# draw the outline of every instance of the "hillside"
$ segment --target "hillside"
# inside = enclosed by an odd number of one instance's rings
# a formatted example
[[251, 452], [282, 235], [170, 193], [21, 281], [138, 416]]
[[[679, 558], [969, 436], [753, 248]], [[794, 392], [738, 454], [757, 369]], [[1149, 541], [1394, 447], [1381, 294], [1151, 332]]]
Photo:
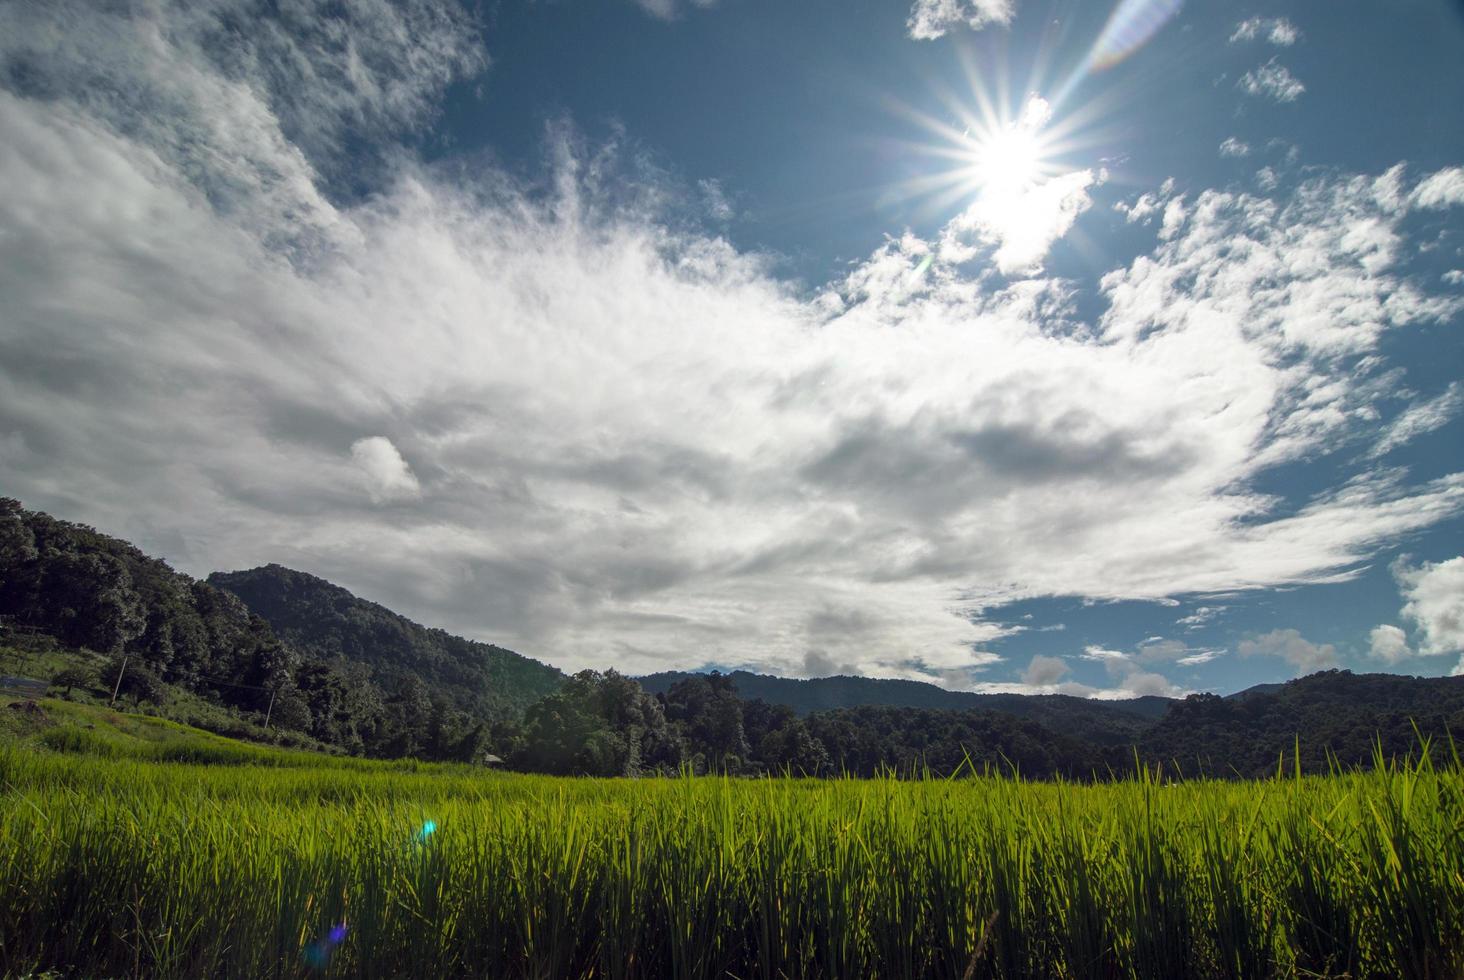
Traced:
[[560, 670], [500, 647], [470, 640], [421, 625], [320, 578], [273, 564], [251, 570], [211, 574], [207, 582], [241, 599], [251, 612], [263, 618], [280, 638], [300, 652], [322, 660], [342, 659], [370, 667], [376, 675], [392, 683], [413, 675], [434, 695], [478, 718], [517, 718], [531, 704], [555, 690], [565, 679]]
[[[293, 733], [359, 755], [448, 759], [475, 757], [492, 724], [515, 721], [527, 705], [557, 684], [558, 672], [517, 655], [422, 628], [319, 580], [281, 570], [232, 576], [241, 589], [251, 582], [289, 580], [269, 606], [290, 628], [295, 642], [287, 642], [235, 594], [179, 572], [127, 542], [86, 526], [25, 509], [19, 501], [0, 497], [0, 641], [31, 653], [56, 654], [50, 669], [73, 666], [110, 691], [121, 674], [120, 695], [129, 702], [171, 711], [183, 694], [231, 730], [239, 724]], [[252, 593], [261, 602], [273, 594], [262, 586]], [[304, 609], [298, 621], [284, 614]]]
[[1389, 674], [1362, 674], [1333, 670], [1314, 674], [1280, 685], [1264, 685], [1228, 699], [1208, 694], [1194, 695], [1174, 705], [1167, 715], [1140, 738], [1141, 755], [1191, 774], [1255, 777], [1276, 773], [1279, 757], [1284, 753], [1290, 766], [1298, 739], [1304, 770], [1326, 772], [1333, 758], [1343, 768], [1368, 767], [1379, 744], [1385, 756], [1401, 756], [1418, 750], [1420, 734], [1433, 740], [1439, 760], [1452, 755], [1449, 734], [1464, 735], [1464, 677], [1413, 677]]

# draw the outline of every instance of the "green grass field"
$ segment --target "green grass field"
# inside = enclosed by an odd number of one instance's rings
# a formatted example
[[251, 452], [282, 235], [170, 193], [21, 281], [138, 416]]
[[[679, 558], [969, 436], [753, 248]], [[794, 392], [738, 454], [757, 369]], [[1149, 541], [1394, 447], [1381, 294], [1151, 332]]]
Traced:
[[1455, 761], [1386, 767], [1372, 773], [1246, 783], [1133, 781], [1089, 786], [1022, 783], [993, 777], [924, 782], [690, 779], [627, 781], [528, 777], [446, 766], [371, 763], [244, 745], [155, 719], [48, 701], [49, 725], [10, 725], [0, 756], [0, 971], [85, 976], [773, 977], [1221, 977], [1322, 976], [1459, 978], [1464, 972], [1464, 783]]

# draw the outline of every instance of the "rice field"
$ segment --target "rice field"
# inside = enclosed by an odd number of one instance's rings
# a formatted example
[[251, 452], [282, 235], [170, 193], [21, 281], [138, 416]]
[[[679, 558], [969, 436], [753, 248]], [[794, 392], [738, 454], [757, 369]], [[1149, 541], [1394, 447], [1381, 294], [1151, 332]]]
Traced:
[[435, 767], [312, 765], [308, 756], [281, 754], [269, 768], [226, 757], [209, 764], [0, 745], [0, 969], [7, 975], [214, 977], [769, 978], [790, 977], [1464, 977], [1464, 780], [1455, 761], [1390, 764], [1373, 772], [1250, 782], [1164, 782], [1150, 776], [1097, 785], [1034, 784], [993, 777], [916, 781], [675, 779], [571, 780]]

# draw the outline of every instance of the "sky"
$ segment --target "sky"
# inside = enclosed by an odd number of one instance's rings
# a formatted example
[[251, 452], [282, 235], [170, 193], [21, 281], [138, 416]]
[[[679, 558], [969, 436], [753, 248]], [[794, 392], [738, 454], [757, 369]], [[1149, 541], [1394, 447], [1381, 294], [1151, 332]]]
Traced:
[[9, 1], [0, 19], [0, 494], [122, 537], [194, 576], [276, 562], [320, 575], [421, 622], [506, 646], [568, 670], [741, 668], [789, 676], [907, 677], [958, 689], [1117, 697], [1235, 691], [1332, 667], [1437, 676], [1464, 670], [1464, 5], [1447, 0], [1308, 0], [1271, 4], [1161, 0], [491, 0]]

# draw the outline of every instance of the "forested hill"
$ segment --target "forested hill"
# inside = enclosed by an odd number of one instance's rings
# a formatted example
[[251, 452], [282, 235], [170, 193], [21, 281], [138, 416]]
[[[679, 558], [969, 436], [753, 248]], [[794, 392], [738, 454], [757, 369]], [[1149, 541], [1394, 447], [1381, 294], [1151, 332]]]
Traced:
[[433, 694], [476, 717], [517, 717], [531, 704], [557, 689], [566, 677], [557, 669], [503, 648], [458, 637], [439, 629], [425, 627], [318, 577], [273, 564], [251, 570], [211, 574], [207, 582], [240, 598], [251, 611], [268, 622], [278, 636], [295, 649], [321, 660], [340, 658], [370, 666], [376, 675], [390, 682], [414, 674]]
[[[983, 694], [948, 690], [932, 684], [909, 680], [841, 676], [800, 679], [733, 671], [728, 675], [742, 697], [790, 707], [799, 715], [846, 708], [881, 707], [994, 711], [1033, 721], [1092, 741], [1132, 743], [1132, 737], [1164, 715], [1173, 700], [1153, 696], [1112, 702], [1060, 695]], [[692, 674], [684, 672], [664, 672], [638, 678], [642, 686], [651, 693], [663, 693]]]
[[[288, 641], [234, 592], [188, 577], [119, 538], [24, 507], [16, 500], [0, 497], [0, 649], [22, 644], [70, 658], [72, 679], [61, 687], [116, 691], [126, 700], [167, 712], [178, 694], [221, 710], [231, 731], [243, 721], [295, 734], [353, 753], [387, 757], [471, 758], [486, 745], [492, 725], [516, 723], [526, 706], [556, 688], [563, 678], [557, 671], [513, 653], [428, 630], [320, 580], [276, 568], [224, 578], [280, 618]], [[96, 673], [97, 654], [109, 664]]]
[[1294, 746], [1300, 741], [1303, 769], [1326, 772], [1333, 761], [1345, 768], [1369, 764], [1378, 743], [1390, 757], [1418, 750], [1420, 734], [1433, 740], [1438, 762], [1452, 756], [1448, 737], [1464, 738], [1464, 677], [1413, 677], [1390, 674], [1360, 674], [1334, 670], [1314, 674], [1280, 685], [1262, 685], [1225, 699], [1212, 694], [1193, 695], [1177, 703], [1138, 743], [1144, 757], [1193, 774], [1257, 777], [1275, 773], [1283, 752], [1288, 767], [1294, 764]]

